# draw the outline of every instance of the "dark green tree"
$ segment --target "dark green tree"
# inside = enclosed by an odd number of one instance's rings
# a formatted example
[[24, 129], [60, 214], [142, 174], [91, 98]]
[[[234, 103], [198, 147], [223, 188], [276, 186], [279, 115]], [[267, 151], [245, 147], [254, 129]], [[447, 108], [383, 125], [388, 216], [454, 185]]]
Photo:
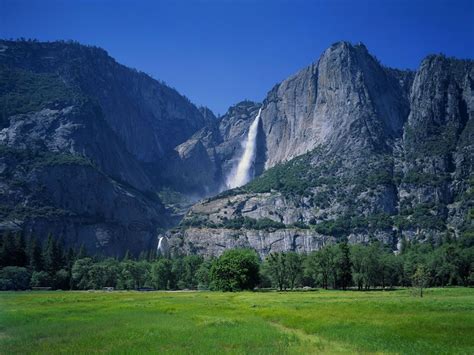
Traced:
[[362, 290], [364, 286], [365, 278], [366, 280], [365, 273], [365, 261], [367, 252], [367, 248], [359, 244], [352, 246], [351, 251], [351, 255], [352, 275], [353, 283], [357, 286], [358, 290]]
[[350, 254], [350, 250], [349, 246], [347, 242], [343, 242], [338, 244], [339, 250], [337, 262], [338, 274], [338, 279], [339, 283], [343, 290], [346, 290], [350, 284], [352, 279], [352, 264]]
[[142, 263], [133, 260], [127, 259], [120, 263], [120, 270], [119, 274], [118, 281], [119, 288], [127, 289], [129, 290], [138, 288], [143, 286], [147, 275]]
[[259, 283], [259, 260], [255, 251], [247, 249], [232, 249], [224, 252], [212, 265], [210, 275], [212, 289], [215, 289], [225, 291], [230, 291], [251, 290]]
[[29, 288], [30, 278], [30, 274], [25, 267], [12, 266], [8, 266], [0, 269], [0, 290], [25, 290]]
[[324, 247], [320, 250], [310, 254], [308, 264], [313, 275], [318, 284], [322, 287], [326, 289], [331, 285], [336, 288], [337, 272], [337, 247], [330, 245]]
[[27, 266], [27, 260], [25, 244], [24, 238], [22, 233], [16, 233], [12, 234], [8, 232], [3, 235], [1, 248], [0, 249], [0, 266], [17, 266], [22, 267]]
[[31, 270], [38, 271], [42, 270], [43, 266], [42, 257], [42, 250], [41, 245], [38, 240], [34, 237], [29, 237], [26, 250], [27, 254], [28, 262], [28, 266]]
[[201, 264], [196, 272], [195, 276], [198, 283], [198, 289], [209, 289], [210, 283], [210, 271], [214, 260], [204, 260], [202, 264]]
[[62, 268], [63, 264], [63, 260], [62, 247], [54, 237], [50, 233], [43, 251], [43, 258], [44, 270], [48, 272], [53, 276], [58, 271]]
[[74, 262], [72, 269], [72, 276], [75, 288], [85, 290], [83, 289], [88, 289], [92, 288], [92, 284], [91, 279], [89, 272], [93, 265], [93, 260], [90, 258], [84, 258], [78, 259]]
[[287, 275], [288, 285], [292, 291], [295, 287], [297, 282], [302, 278], [303, 270], [302, 260], [300, 255], [295, 252], [286, 252], [286, 261]]
[[471, 282], [471, 278], [474, 277], [473, 273], [474, 263], [474, 247], [470, 247], [460, 251], [460, 255], [458, 263], [458, 271], [460, 280], [463, 286], [472, 286]]
[[81, 245], [77, 254], [75, 258], [77, 259], [81, 259], [85, 258], [89, 256], [87, 252], [84, 244], [81, 244]]
[[42, 271], [33, 271], [31, 278], [31, 287], [52, 287], [53, 283], [53, 281], [51, 277], [48, 272]]
[[28, 262], [26, 251], [26, 247], [25, 238], [24, 239], [23, 233], [20, 232], [15, 234], [14, 239], [14, 246], [15, 254], [14, 261], [13, 265], [23, 267], [27, 266]]
[[153, 263], [151, 270], [151, 278], [153, 286], [158, 289], [162, 290], [169, 289], [170, 285], [173, 281], [173, 275], [172, 271], [173, 265], [170, 259], [164, 258], [160, 258], [157, 262]]
[[196, 289], [199, 282], [197, 278], [197, 271], [203, 262], [203, 257], [196, 255], [190, 255], [183, 258], [182, 269], [181, 275], [178, 284], [180, 288], [192, 289]]
[[130, 251], [127, 249], [122, 260], [123, 261], [131, 260], [132, 258]]
[[288, 286], [288, 278], [287, 257], [285, 253], [272, 253], [267, 256], [264, 268], [266, 273], [270, 279], [273, 285], [277, 287], [281, 291], [285, 290]]

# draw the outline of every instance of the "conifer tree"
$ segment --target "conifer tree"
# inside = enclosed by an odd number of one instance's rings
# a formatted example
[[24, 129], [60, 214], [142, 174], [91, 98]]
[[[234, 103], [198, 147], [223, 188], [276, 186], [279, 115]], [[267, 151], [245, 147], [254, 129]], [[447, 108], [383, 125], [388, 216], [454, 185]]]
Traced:
[[21, 267], [26, 266], [27, 262], [24, 239], [22, 233], [11, 234], [7, 232], [3, 236], [2, 245], [0, 249], [0, 263], [2, 267], [7, 266], [19, 266]]
[[80, 259], [88, 257], [88, 255], [84, 244], [81, 244], [80, 248], [76, 256], [76, 260], [79, 259]]
[[131, 260], [130, 251], [127, 249], [125, 254], [122, 260], [124, 261]]
[[22, 267], [27, 266], [27, 260], [26, 249], [25, 240], [22, 232], [17, 232], [14, 238], [14, 250], [15, 260], [13, 265]]
[[42, 270], [43, 265], [42, 260], [42, 252], [41, 245], [39, 242], [35, 237], [31, 236], [28, 240], [27, 248], [26, 249], [28, 261], [28, 266], [31, 270], [38, 271]]
[[46, 245], [43, 252], [43, 256], [44, 270], [48, 272], [50, 275], [54, 275], [58, 270], [60, 270], [63, 264], [62, 248], [53, 236], [49, 233]]
[[347, 242], [339, 243], [339, 252], [340, 252], [338, 261], [337, 265], [339, 270], [339, 281], [342, 288], [344, 291], [350, 285], [352, 278], [352, 265], [350, 255], [350, 249]]

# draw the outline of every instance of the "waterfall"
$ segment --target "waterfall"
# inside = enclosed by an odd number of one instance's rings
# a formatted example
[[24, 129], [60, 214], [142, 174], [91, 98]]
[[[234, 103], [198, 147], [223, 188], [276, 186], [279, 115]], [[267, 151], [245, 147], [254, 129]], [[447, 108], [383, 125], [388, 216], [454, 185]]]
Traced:
[[168, 256], [169, 252], [169, 247], [168, 238], [166, 237], [160, 237], [159, 235], [159, 238], [157, 250], [157, 255], [160, 255], [165, 257]]
[[236, 168], [230, 174], [227, 179], [227, 186], [230, 188], [235, 188], [244, 185], [251, 180], [251, 169], [256, 157], [257, 138], [258, 128], [262, 108], [260, 108], [256, 117], [250, 126], [248, 134], [245, 143], [243, 144], [244, 148], [244, 151], [242, 155]]

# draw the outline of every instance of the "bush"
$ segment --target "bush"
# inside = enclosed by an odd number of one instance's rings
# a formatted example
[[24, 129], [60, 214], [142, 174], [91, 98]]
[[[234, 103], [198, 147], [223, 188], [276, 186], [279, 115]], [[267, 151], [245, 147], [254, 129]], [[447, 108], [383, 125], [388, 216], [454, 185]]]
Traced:
[[292, 226], [296, 228], [305, 229], [309, 229], [310, 227], [308, 225], [301, 221], [294, 222]]
[[345, 235], [345, 234], [349, 234], [351, 227], [350, 222], [350, 218], [346, 217], [342, 217], [337, 219], [324, 221], [315, 225], [316, 232], [326, 235], [331, 235], [337, 237], [341, 237]]
[[192, 217], [183, 219], [181, 223], [181, 226], [186, 227], [201, 227], [206, 226], [206, 220], [202, 217], [193, 215]]
[[54, 285], [55, 289], [69, 290], [70, 288], [70, 284], [69, 280], [70, 280], [68, 271], [64, 269], [60, 269], [55, 273], [54, 278]]
[[400, 228], [405, 228], [407, 229], [414, 228], [433, 229], [442, 231], [446, 228], [445, 219], [441, 206], [437, 205], [425, 204], [420, 204], [411, 209], [407, 209], [401, 212], [402, 215], [395, 218], [396, 225]]
[[275, 229], [281, 229], [287, 226], [283, 223], [273, 220], [269, 218], [255, 219], [247, 217], [241, 217], [230, 219], [224, 219], [218, 227], [233, 229], [239, 229], [243, 228], [248, 229], [262, 230]]
[[275, 190], [282, 192], [285, 194], [299, 195], [303, 195], [307, 192], [309, 188], [317, 184], [317, 182], [312, 175], [313, 171], [309, 169], [311, 158], [315, 151], [302, 155], [288, 162], [278, 164], [265, 172], [260, 176], [252, 181], [244, 187], [245, 191], [258, 193], [269, 192]]
[[0, 290], [25, 290], [29, 288], [30, 280], [30, 275], [27, 269], [23, 267], [12, 266], [8, 266], [3, 268], [0, 272]]
[[47, 272], [43, 271], [34, 271], [31, 277], [31, 282], [30, 282], [32, 287], [52, 287], [53, 283], [53, 282], [50, 276]]

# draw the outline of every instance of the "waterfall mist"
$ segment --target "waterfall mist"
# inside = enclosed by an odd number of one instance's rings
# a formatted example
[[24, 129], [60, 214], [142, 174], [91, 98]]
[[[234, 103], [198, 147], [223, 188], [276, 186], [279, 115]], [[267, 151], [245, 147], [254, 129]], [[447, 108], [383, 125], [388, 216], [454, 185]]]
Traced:
[[251, 173], [251, 169], [256, 157], [257, 138], [258, 128], [262, 108], [260, 108], [256, 117], [252, 123], [249, 129], [246, 140], [243, 145], [244, 147], [244, 151], [242, 155], [236, 168], [232, 170], [227, 179], [227, 186], [230, 188], [235, 188], [244, 185], [252, 179]]

